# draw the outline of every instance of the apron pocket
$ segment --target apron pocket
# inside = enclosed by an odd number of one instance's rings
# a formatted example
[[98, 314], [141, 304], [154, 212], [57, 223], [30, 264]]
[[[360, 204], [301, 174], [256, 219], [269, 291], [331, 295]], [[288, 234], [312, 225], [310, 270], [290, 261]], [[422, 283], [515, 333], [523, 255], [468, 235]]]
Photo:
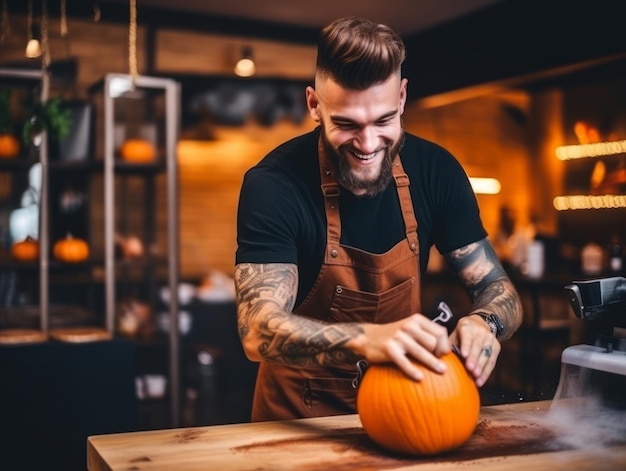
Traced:
[[357, 390], [353, 386], [353, 381], [354, 377], [346, 378], [336, 378], [308, 377], [305, 382], [305, 387], [302, 396], [304, 406], [309, 409], [313, 417], [354, 413], [356, 412], [356, 396]]
[[336, 286], [329, 314], [329, 319], [338, 322], [361, 322], [386, 323], [401, 319], [413, 314], [411, 304], [416, 282], [415, 278], [410, 278], [402, 283], [379, 294], [350, 289], [340, 285]]

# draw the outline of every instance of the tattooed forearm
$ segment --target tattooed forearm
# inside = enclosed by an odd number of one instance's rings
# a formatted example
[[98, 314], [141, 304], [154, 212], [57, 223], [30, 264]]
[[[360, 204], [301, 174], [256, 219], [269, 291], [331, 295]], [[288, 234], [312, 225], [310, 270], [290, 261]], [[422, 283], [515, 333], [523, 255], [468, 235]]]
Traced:
[[235, 282], [237, 290], [238, 320], [238, 331], [247, 353], [252, 357], [272, 361], [301, 366], [324, 365], [335, 365], [348, 362], [353, 363], [357, 359], [354, 353], [346, 347], [346, 343], [363, 330], [356, 324], [328, 324], [292, 314], [297, 292], [297, 267], [289, 264], [238, 264], [235, 271]]
[[502, 340], [508, 338], [518, 329], [522, 319], [521, 305], [518, 294], [501, 265], [490, 243], [485, 239], [476, 243], [470, 244], [446, 255], [448, 261], [473, 301], [472, 311], [482, 310], [492, 312], [498, 315], [504, 324], [505, 330]]
[[294, 315], [284, 315], [279, 318], [272, 318], [262, 323], [260, 335], [267, 340], [259, 345], [259, 351], [266, 360], [273, 361], [306, 367], [324, 365], [336, 365], [350, 363], [355, 363], [358, 359], [356, 355], [346, 347], [346, 343], [354, 336], [362, 331], [356, 324], [349, 324], [331, 325]]

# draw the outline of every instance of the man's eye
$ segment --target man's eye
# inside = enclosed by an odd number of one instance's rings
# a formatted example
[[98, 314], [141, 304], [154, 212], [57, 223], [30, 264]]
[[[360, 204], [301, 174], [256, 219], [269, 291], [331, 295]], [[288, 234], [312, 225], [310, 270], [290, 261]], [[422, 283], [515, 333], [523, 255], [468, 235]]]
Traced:
[[336, 125], [339, 129], [344, 130], [348, 130], [356, 128], [356, 125], [353, 123], [336, 123]]

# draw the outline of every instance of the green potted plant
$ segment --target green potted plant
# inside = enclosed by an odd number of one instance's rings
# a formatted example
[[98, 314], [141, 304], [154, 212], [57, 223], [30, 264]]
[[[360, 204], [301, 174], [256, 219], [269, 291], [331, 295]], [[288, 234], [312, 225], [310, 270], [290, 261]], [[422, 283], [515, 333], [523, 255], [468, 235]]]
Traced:
[[0, 90], [0, 158], [14, 158], [19, 154], [21, 146], [19, 141], [14, 132], [14, 125], [11, 114], [10, 105], [11, 89]]
[[33, 106], [29, 114], [30, 118], [25, 123], [23, 129], [23, 140], [25, 144], [33, 143], [38, 146], [37, 138], [42, 131], [47, 131], [49, 142], [57, 142], [69, 134], [72, 126], [72, 118], [71, 111], [65, 107], [61, 98], [57, 97], [48, 100], [44, 103], [37, 101]]

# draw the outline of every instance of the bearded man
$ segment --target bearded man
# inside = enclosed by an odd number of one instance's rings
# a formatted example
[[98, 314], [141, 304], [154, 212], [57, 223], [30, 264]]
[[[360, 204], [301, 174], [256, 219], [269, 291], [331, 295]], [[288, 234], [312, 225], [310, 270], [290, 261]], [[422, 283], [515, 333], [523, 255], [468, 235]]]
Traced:
[[[467, 176], [457, 159], [440, 146], [403, 131], [401, 118], [407, 101], [407, 79], [402, 77], [401, 66], [406, 56], [402, 39], [387, 26], [357, 17], [337, 19], [322, 30], [319, 41], [314, 87], [306, 87], [306, 101], [310, 117], [319, 124], [314, 130], [278, 146], [246, 173], [241, 190], [237, 219], [237, 248], [235, 274], [239, 336], [248, 359], [260, 362], [252, 411], [252, 421], [261, 421], [356, 413], [355, 364], [394, 362], [408, 377], [420, 382], [425, 368], [444, 375], [445, 366], [439, 359], [454, 348], [480, 388], [494, 370], [502, 342], [511, 337], [522, 321], [520, 298], [494, 252], [480, 218], [478, 205]], [[472, 307], [449, 330], [421, 312], [420, 279], [426, 270], [430, 247], [435, 245], [470, 296]]]

